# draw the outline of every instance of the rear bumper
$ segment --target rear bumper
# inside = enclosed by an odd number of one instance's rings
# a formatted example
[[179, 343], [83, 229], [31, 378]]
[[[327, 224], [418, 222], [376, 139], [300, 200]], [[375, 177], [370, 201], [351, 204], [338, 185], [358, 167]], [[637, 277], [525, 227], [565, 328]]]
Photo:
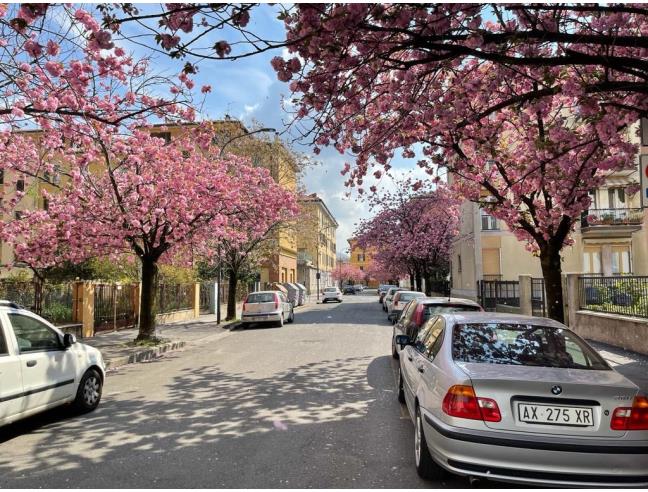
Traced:
[[278, 313], [264, 313], [246, 314], [242, 314], [241, 321], [244, 322], [260, 322], [281, 321], [281, 313], [277, 312]]
[[551, 438], [541, 439], [537, 437], [521, 436], [511, 433], [480, 431], [450, 426], [424, 411], [424, 426], [426, 438], [431, 454], [440, 465], [454, 473], [510, 482], [559, 486], [616, 487], [648, 487], [648, 441], [590, 440]]

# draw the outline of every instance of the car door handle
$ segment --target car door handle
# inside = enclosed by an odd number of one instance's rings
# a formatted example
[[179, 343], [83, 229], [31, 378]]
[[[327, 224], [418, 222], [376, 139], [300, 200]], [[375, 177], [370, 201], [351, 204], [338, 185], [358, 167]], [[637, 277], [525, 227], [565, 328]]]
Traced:
[[425, 371], [426, 370], [422, 367], [419, 367], [417, 368], [420, 373], [424, 373]]
[[413, 357], [412, 356], [408, 356], [408, 360], [411, 361], [413, 361]]
[[31, 360], [26, 362], [27, 367], [34, 367], [37, 363], [37, 361], [35, 360]]

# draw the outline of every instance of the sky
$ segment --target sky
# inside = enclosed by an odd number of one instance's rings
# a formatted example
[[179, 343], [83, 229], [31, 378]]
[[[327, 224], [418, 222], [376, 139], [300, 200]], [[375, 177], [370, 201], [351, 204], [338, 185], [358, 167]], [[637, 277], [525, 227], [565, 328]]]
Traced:
[[[278, 80], [269, 62], [274, 56], [287, 56], [287, 50], [274, 50], [234, 61], [220, 60], [204, 60], [199, 62], [199, 71], [193, 78], [198, 89], [203, 85], [210, 85], [213, 91], [205, 98], [201, 117], [207, 119], [223, 119], [226, 115], [241, 120], [249, 127], [257, 124], [276, 129], [283, 140], [289, 142], [294, 149], [311, 156], [316, 164], [307, 169], [301, 181], [308, 193], [315, 193], [323, 199], [339, 224], [336, 241], [338, 253], [346, 253], [348, 249], [348, 240], [353, 234], [357, 222], [372, 215], [366, 203], [358, 199], [357, 193], [344, 186], [345, 178], [340, 173], [346, 161], [353, 162], [353, 157], [341, 155], [335, 148], [324, 148], [316, 157], [307, 142], [297, 141], [288, 133], [287, 124], [290, 120], [290, 114], [284, 111], [285, 102], [290, 100], [290, 91], [287, 84]], [[279, 40], [285, 37], [284, 22], [277, 19], [277, 8], [266, 4], [254, 10], [248, 28], [263, 38]], [[160, 55], [155, 57], [153, 65], [157, 71], [170, 75], [179, 72], [184, 62]], [[392, 164], [392, 173], [399, 176], [411, 169], [419, 176], [424, 176], [415, 165], [416, 159], [409, 160], [397, 159]], [[203, 39], [208, 46], [223, 38], [231, 40], [232, 33], [220, 31]], [[151, 51], [131, 43], [126, 43], [136, 56], [150, 56]], [[365, 180], [365, 189], [369, 188], [373, 180], [372, 175]], [[381, 186], [391, 186], [384, 179]], [[350, 198], [344, 196], [350, 191], [354, 192]], [[148, 8], [140, 5], [143, 13]]]

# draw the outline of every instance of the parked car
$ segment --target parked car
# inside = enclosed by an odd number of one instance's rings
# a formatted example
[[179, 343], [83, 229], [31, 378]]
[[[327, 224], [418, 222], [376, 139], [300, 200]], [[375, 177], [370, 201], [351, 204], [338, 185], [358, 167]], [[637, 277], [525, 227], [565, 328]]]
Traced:
[[413, 299], [425, 297], [425, 294], [422, 292], [402, 290], [395, 292], [391, 301], [388, 306], [388, 319], [394, 323], [397, 321], [401, 314], [403, 308], [407, 303]]
[[322, 302], [324, 303], [332, 301], [342, 302], [342, 293], [339, 288], [335, 287], [327, 287], [322, 291], [323, 297]]
[[63, 404], [71, 403], [77, 411], [88, 412], [94, 410], [99, 404], [105, 379], [105, 367], [101, 352], [95, 348], [77, 342], [74, 334], [65, 334], [43, 318], [9, 301], [0, 301], [0, 425], [4, 425]]
[[272, 322], [281, 327], [286, 322], [290, 323], [294, 321], [294, 309], [292, 304], [284, 293], [280, 291], [260, 291], [248, 294], [243, 304], [241, 321], [243, 326], [251, 323], [268, 322]]
[[377, 294], [379, 298], [379, 303], [383, 303], [385, 295], [386, 295], [388, 290], [393, 287], [396, 288], [399, 286], [387, 284], [380, 284], [377, 289]]
[[383, 311], [388, 312], [388, 308], [394, 294], [398, 291], [404, 290], [406, 290], [398, 287], [391, 287], [387, 292], [384, 298], [383, 305], [382, 304]]
[[364, 290], [364, 286], [361, 284], [357, 284], [353, 286], [356, 292], [363, 292]]
[[348, 285], [343, 287], [343, 294], [351, 294], [355, 295], [356, 293], [356, 292], [355, 288], [351, 285]]
[[414, 455], [417, 472], [422, 478], [437, 479], [445, 472], [524, 484], [540, 482], [546, 487], [586, 486], [644, 487], [648, 486], [648, 398], [640, 393], [637, 386], [611, 368], [596, 351], [564, 325], [546, 318], [483, 312], [439, 314], [420, 330], [415, 340], [400, 334], [395, 341], [403, 347], [399, 370], [398, 399], [404, 403], [415, 426]]
[[400, 317], [394, 326], [392, 341], [392, 354], [394, 358], [398, 358], [399, 350], [398, 346], [395, 342], [396, 336], [403, 334], [407, 335], [411, 339], [415, 339], [420, 328], [434, 315], [444, 313], [483, 311], [483, 308], [477, 303], [471, 300], [460, 298], [436, 297], [431, 298], [427, 297], [420, 297], [412, 300], [405, 307]]

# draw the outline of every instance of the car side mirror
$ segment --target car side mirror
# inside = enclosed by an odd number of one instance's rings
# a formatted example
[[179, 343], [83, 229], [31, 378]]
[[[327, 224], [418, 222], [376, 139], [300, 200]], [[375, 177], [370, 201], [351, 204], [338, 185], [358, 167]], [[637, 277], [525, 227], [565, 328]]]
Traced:
[[70, 347], [77, 342], [76, 337], [74, 334], [65, 333], [63, 339], [63, 343], [65, 348], [69, 348]]
[[401, 349], [408, 345], [411, 345], [412, 343], [411, 339], [406, 335], [397, 335], [395, 339], [395, 343], [400, 346]]

